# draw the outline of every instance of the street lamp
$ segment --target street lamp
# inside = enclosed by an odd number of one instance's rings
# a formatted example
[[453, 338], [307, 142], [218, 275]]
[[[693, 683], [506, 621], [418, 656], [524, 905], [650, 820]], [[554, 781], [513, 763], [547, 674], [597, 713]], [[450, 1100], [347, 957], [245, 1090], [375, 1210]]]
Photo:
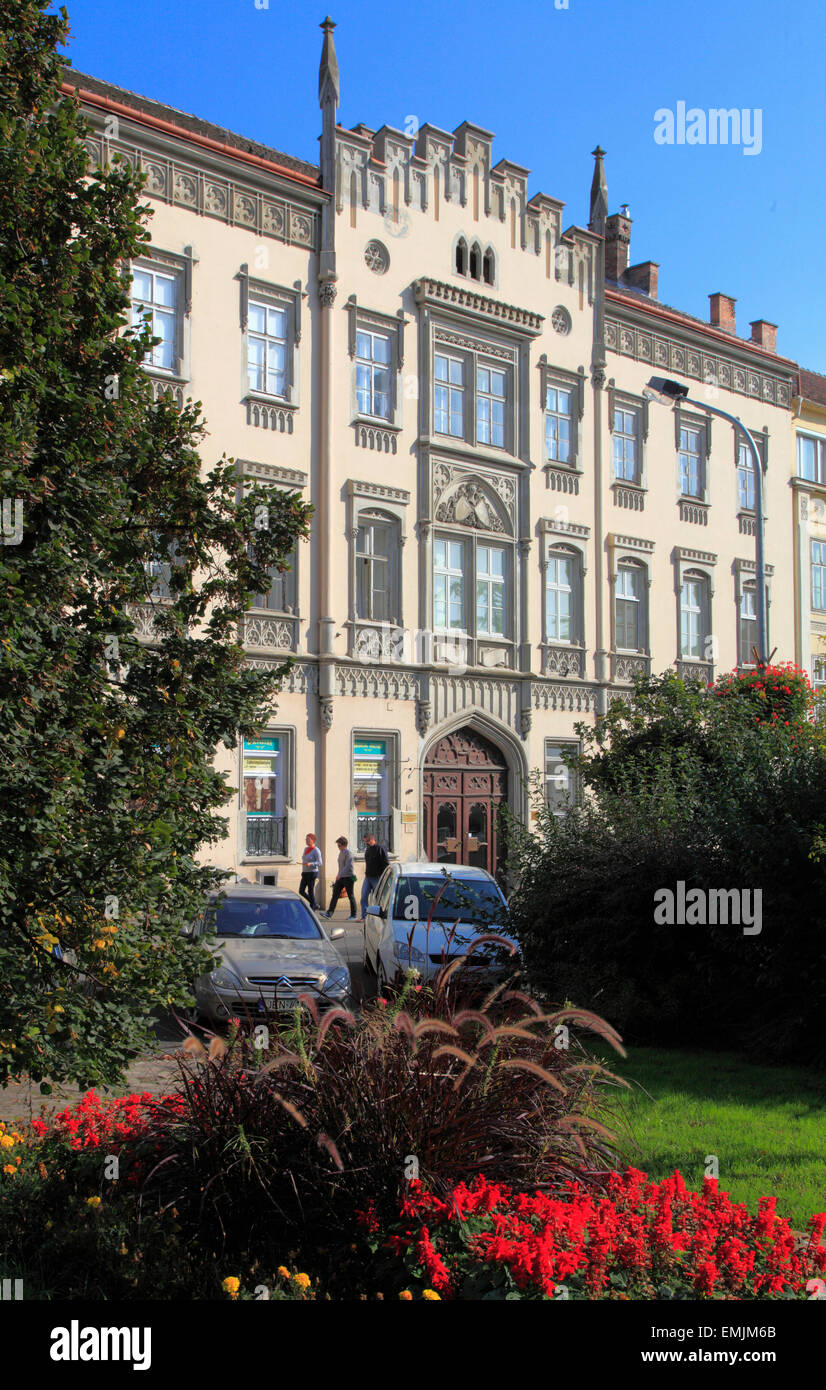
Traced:
[[768, 658], [768, 641], [766, 615], [766, 595], [765, 580], [762, 460], [752, 435], [739, 418], [716, 406], [690, 398], [688, 386], [676, 381], [659, 377], [652, 377], [642, 393], [646, 398], [661, 404], [673, 406], [679, 402], [702, 409], [727, 420], [739, 430], [747, 443], [751, 456], [755, 482], [757, 620], [758, 628], [758, 665], [764, 665]]

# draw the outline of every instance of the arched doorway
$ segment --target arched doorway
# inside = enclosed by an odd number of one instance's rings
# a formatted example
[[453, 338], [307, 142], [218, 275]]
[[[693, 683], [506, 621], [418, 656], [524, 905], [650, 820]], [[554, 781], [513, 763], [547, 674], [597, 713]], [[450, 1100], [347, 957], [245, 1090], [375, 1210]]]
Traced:
[[423, 771], [423, 836], [426, 856], [433, 862], [475, 865], [496, 874], [500, 855], [497, 815], [499, 806], [508, 799], [508, 763], [502, 751], [473, 728], [465, 726], [442, 736], [427, 753]]

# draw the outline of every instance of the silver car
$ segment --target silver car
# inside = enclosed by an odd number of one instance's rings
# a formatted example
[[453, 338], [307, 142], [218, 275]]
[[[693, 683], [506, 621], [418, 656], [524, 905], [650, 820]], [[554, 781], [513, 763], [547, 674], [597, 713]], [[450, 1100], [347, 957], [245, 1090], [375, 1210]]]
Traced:
[[456, 957], [466, 954], [473, 940], [490, 933], [505, 938], [513, 949], [512, 956], [507, 946], [481, 945], [470, 952], [465, 970], [476, 978], [500, 979], [515, 972], [520, 964], [517, 942], [508, 932], [508, 905], [494, 878], [485, 870], [469, 866], [423, 862], [391, 863], [371, 894], [364, 922], [364, 965], [377, 976], [379, 991], [413, 968], [425, 980], [431, 980]]
[[210, 895], [204, 914], [191, 932], [203, 936], [216, 959], [214, 970], [195, 979], [195, 1015], [213, 1024], [225, 1023], [230, 1017], [288, 1015], [300, 1006], [300, 994], [309, 994], [321, 1009], [337, 1004], [350, 1009], [354, 1003], [350, 971], [332, 941], [345, 935], [341, 927], [327, 933], [303, 898], [292, 890], [236, 882]]

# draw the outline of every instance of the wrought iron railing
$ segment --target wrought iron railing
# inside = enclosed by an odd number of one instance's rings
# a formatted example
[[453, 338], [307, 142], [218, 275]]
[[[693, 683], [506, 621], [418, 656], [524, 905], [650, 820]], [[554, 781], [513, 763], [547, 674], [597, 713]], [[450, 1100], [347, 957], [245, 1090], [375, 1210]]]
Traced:
[[286, 855], [286, 817], [248, 817], [246, 824], [246, 853], [247, 857]]
[[366, 817], [359, 816], [357, 823], [357, 852], [363, 853], [365, 838], [368, 834], [374, 836], [378, 844], [384, 846], [387, 850], [392, 849], [391, 841], [392, 817], [388, 816], [378, 816]]

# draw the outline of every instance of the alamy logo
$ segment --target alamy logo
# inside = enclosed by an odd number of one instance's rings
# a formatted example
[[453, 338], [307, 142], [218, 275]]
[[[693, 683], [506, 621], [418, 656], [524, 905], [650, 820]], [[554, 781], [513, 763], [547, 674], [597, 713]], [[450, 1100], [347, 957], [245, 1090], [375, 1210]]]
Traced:
[[60, 1326], [52, 1329], [50, 1356], [53, 1361], [132, 1361], [134, 1370], [148, 1370], [151, 1365], [151, 1328], [122, 1328], [81, 1326], [77, 1320], [72, 1320], [68, 1327]]
[[708, 889], [694, 888], [686, 891], [685, 881], [677, 881], [676, 892], [665, 887], [654, 892], [654, 920], [657, 925], [729, 925], [742, 926], [743, 935], [759, 935], [762, 931], [762, 889]]
[[661, 108], [654, 113], [654, 141], [662, 145], [741, 145], [743, 155], [757, 156], [762, 150], [762, 109], [716, 108], [687, 108], [686, 101], [677, 101], [676, 110]]

